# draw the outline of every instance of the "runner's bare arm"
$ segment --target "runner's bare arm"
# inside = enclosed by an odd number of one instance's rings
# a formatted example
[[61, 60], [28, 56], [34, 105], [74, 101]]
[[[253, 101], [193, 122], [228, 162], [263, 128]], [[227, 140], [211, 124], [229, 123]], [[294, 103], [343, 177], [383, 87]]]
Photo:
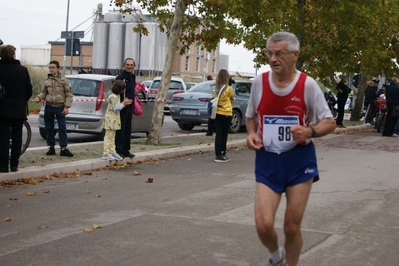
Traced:
[[258, 123], [257, 118], [246, 118], [247, 138], [247, 145], [249, 149], [253, 150], [257, 150], [263, 148], [263, 145], [259, 136], [257, 133]]
[[[313, 128], [315, 132], [315, 137], [321, 137], [333, 132], [336, 127], [336, 125], [335, 121], [331, 116], [330, 118], [326, 118], [320, 121], [320, 122], [313, 126]], [[300, 125], [296, 125], [291, 127], [291, 133], [295, 142], [298, 143], [303, 143], [307, 139], [312, 138], [312, 128], [310, 127], [305, 127]]]

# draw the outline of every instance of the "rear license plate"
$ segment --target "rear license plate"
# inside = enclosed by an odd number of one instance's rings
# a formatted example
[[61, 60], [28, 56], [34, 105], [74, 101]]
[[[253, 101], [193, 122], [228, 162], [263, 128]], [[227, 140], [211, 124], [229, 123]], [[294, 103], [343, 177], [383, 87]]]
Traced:
[[186, 115], [198, 115], [198, 110], [190, 110], [184, 109], [179, 113]]
[[[77, 130], [78, 128], [78, 124], [72, 123], [74, 124], [68, 123], [66, 123], [66, 129], [73, 130]], [[58, 128], [58, 124], [56, 120], [54, 123], [54, 128]]]

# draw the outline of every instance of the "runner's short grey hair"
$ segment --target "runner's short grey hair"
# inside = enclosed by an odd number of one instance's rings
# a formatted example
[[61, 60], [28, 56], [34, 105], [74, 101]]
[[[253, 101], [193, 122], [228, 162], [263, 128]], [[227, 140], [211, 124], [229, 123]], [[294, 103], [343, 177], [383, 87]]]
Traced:
[[288, 48], [289, 52], [299, 51], [300, 47], [300, 44], [298, 38], [294, 34], [287, 32], [279, 32], [272, 34], [267, 40], [267, 47], [268, 47], [270, 42], [276, 43], [277, 42], [284, 41], [284, 40], [288, 42]]

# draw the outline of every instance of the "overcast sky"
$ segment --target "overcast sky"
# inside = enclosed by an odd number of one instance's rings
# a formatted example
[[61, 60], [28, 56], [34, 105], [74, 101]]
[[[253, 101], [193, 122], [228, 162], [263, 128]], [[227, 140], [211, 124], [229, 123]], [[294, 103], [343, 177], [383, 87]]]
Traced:
[[[17, 49], [17, 58], [19, 58], [21, 46], [28, 45], [46, 44], [50, 41], [55, 41], [59, 39], [62, 31], [66, 31], [67, 10], [68, 0], [0, 0], [0, 38], [6, 44], [13, 44]], [[103, 3], [103, 14], [111, 10], [115, 7], [110, 5], [110, 0], [69, 0], [69, 13], [68, 30], [85, 31], [85, 37], [82, 41], [90, 41], [92, 31], [89, 31], [94, 20], [90, 19], [96, 9], [98, 3]], [[253, 60], [255, 55], [240, 46], [236, 46], [226, 45], [222, 40], [220, 52], [229, 55], [229, 71], [234, 71], [255, 73]], [[258, 73], [265, 71], [268, 67], [262, 66]]]

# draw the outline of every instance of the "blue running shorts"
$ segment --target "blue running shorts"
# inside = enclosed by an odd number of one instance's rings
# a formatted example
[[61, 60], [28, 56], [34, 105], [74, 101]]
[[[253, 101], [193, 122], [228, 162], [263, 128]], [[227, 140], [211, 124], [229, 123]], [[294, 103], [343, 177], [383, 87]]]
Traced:
[[256, 182], [265, 184], [267, 186], [277, 193], [281, 193], [285, 192], [287, 186], [293, 186], [305, 182], [313, 177], [313, 182], [319, 181], [319, 175], [317, 165], [316, 153], [314, 144], [312, 142], [307, 145], [296, 145], [293, 149], [279, 154], [265, 151], [264, 149], [258, 150], [256, 152], [255, 165], [255, 174]]

